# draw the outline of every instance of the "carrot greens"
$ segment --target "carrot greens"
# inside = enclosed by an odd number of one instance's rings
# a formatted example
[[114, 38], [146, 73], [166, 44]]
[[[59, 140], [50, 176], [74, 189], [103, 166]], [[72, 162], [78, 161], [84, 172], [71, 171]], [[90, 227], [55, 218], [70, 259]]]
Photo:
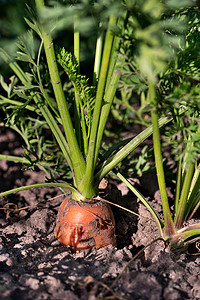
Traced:
[[[131, 189], [153, 215], [162, 237], [176, 247], [182, 246], [190, 240], [200, 236], [200, 223], [185, 226], [185, 222], [192, 218], [200, 205], [200, 171], [199, 159], [200, 155], [199, 94], [200, 80], [199, 43], [199, 9], [193, 1], [184, 1], [184, 5], [177, 1], [142, 0], [136, 1], [76, 1], [69, 4], [62, 4], [58, 1], [35, 0], [33, 10], [28, 7], [25, 21], [29, 27], [26, 33], [19, 37], [15, 59], [1, 47], [0, 57], [7, 64], [14, 74], [8, 83], [1, 75], [0, 80], [2, 91], [0, 98], [1, 113], [4, 117], [1, 121], [2, 125], [12, 128], [23, 138], [25, 146], [24, 157], [0, 154], [0, 159], [19, 162], [30, 168], [37, 166], [47, 174], [48, 182], [22, 187], [1, 193], [1, 197], [24, 189], [46, 186], [56, 186], [71, 190], [73, 200], [85, 201], [98, 195], [98, 184], [111, 170]], [[125, 177], [117, 167], [137, 147], [152, 135], [153, 140], [154, 160], [162, 203], [163, 215], [159, 216], [142, 194]], [[144, 129], [134, 137], [115, 144], [105, 151], [101, 146], [110, 112], [114, 117], [141, 124]], [[174, 203], [172, 211], [168, 198], [166, 184], [167, 177], [162, 153], [164, 144], [168, 145], [176, 164], [174, 186]], [[84, 73], [84, 55], [91, 57]], [[85, 45], [87, 54], [82, 50], [82, 40], [90, 37]], [[59, 41], [58, 31], [65, 36], [63, 44]], [[126, 114], [121, 113], [125, 108]], [[53, 136], [48, 135], [49, 130]]]
[[[146, 4], [151, 1], [138, 1], [138, 5], [134, 6], [137, 11], [135, 15], [130, 15], [127, 24], [127, 30], [129, 45], [127, 49], [131, 49], [134, 31], [134, 46], [138, 45], [137, 50], [126, 58], [127, 63], [124, 69], [124, 81], [121, 85], [130, 91], [137, 91], [139, 95], [146, 92], [146, 104], [145, 113], [149, 114], [148, 123], [153, 129], [152, 135], [153, 141], [154, 159], [157, 178], [162, 204], [163, 214], [161, 218], [156, 213], [141, 193], [118, 171], [117, 175], [143, 203], [151, 213], [159, 227], [162, 238], [170, 242], [173, 247], [180, 248], [195, 240], [200, 238], [200, 223], [197, 219], [193, 224], [189, 221], [199, 207], [200, 180], [199, 169], [200, 147], [200, 125], [199, 121], [200, 103], [199, 91], [200, 87], [200, 78], [198, 54], [199, 46], [199, 38], [197, 34], [199, 26], [199, 9], [189, 0], [186, 7], [176, 1], [173, 4], [172, 10], [159, 1], [152, 2], [150, 6]], [[174, 196], [174, 206], [171, 210], [167, 192], [167, 171], [163, 158], [163, 152], [166, 145], [170, 148], [170, 154], [175, 162], [174, 171], [177, 175], [173, 182]], [[161, 131], [159, 127], [159, 118], [164, 115], [172, 118], [172, 122]], [[135, 25], [142, 17], [144, 21], [136, 27]], [[134, 68], [130, 68], [130, 61], [134, 61]], [[134, 80], [130, 87], [130, 77]], [[127, 40], [123, 48], [128, 46]]]

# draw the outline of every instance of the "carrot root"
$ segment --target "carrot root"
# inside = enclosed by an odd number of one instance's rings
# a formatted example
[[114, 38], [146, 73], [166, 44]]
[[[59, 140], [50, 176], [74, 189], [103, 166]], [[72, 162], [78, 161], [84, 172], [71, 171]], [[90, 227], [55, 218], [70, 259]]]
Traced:
[[61, 204], [59, 209], [56, 223], [55, 234], [56, 238], [62, 243], [75, 249], [76, 250], [82, 250], [91, 248], [95, 247], [97, 249], [107, 246], [111, 244], [115, 246], [116, 244], [115, 227], [115, 223], [113, 214], [110, 206], [106, 203], [99, 201], [95, 203], [87, 202], [79, 202], [75, 201], [70, 198], [66, 198]]

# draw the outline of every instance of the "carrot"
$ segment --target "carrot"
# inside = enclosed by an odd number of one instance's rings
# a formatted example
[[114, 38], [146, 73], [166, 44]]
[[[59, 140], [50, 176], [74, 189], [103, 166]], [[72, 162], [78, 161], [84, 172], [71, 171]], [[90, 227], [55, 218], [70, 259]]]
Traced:
[[62, 243], [75, 249], [76, 250], [81, 250], [88, 249], [94, 247], [97, 249], [111, 244], [116, 245], [115, 227], [115, 223], [113, 214], [111, 209], [109, 205], [100, 201], [92, 203], [91, 200], [88, 202], [79, 202], [75, 201], [70, 198], [66, 198], [61, 204], [59, 209], [56, 223], [55, 234], [56, 238]]

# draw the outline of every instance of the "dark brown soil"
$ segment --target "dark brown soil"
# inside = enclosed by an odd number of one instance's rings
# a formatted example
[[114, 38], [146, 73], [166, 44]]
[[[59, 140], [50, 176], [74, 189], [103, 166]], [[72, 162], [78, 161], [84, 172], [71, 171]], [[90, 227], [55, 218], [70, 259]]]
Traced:
[[[59, 243], [54, 236], [55, 221], [59, 206], [64, 197], [58, 188], [46, 188], [29, 190], [5, 197], [0, 202], [0, 298], [5, 300], [18, 299], [22, 300], [61, 299], [77, 300], [114, 299], [164, 299], [168, 300], [183, 299], [200, 299], [200, 254], [195, 244], [184, 253], [173, 252], [160, 240], [145, 249], [137, 258], [133, 260], [134, 255], [158, 236], [155, 224], [148, 212], [126, 188], [123, 184], [117, 183], [118, 190], [111, 188], [111, 194], [117, 196], [111, 200], [141, 215], [141, 218], [113, 206], [116, 222], [117, 247], [110, 246], [97, 250], [95, 249], [75, 252]], [[11, 188], [43, 181], [45, 176], [42, 172], [22, 171], [20, 164], [0, 161], [0, 191]], [[134, 181], [145, 186], [145, 192], [158, 212], [161, 212], [160, 198], [156, 183], [156, 177], [147, 174], [141, 178]], [[14, 133], [2, 129], [0, 139], [0, 153], [20, 154], [20, 143], [15, 141]], [[30, 208], [18, 210], [28, 206]]]

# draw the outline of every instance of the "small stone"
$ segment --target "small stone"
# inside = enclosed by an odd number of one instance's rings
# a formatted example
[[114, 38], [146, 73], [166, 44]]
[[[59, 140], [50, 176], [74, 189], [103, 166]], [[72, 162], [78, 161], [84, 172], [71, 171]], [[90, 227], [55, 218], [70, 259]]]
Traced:
[[12, 266], [13, 264], [13, 263], [10, 257], [9, 258], [9, 254], [5, 253], [3, 254], [1, 254], [0, 257], [0, 262], [5, 262], [7, 266]]
[[31, 289], [36, 290], [39, 288], [39, 283], [40, 283], [38, 279], [32, 278], [27, 278], [29, 279], [25, 280], [25, 285], [29, 286]]

